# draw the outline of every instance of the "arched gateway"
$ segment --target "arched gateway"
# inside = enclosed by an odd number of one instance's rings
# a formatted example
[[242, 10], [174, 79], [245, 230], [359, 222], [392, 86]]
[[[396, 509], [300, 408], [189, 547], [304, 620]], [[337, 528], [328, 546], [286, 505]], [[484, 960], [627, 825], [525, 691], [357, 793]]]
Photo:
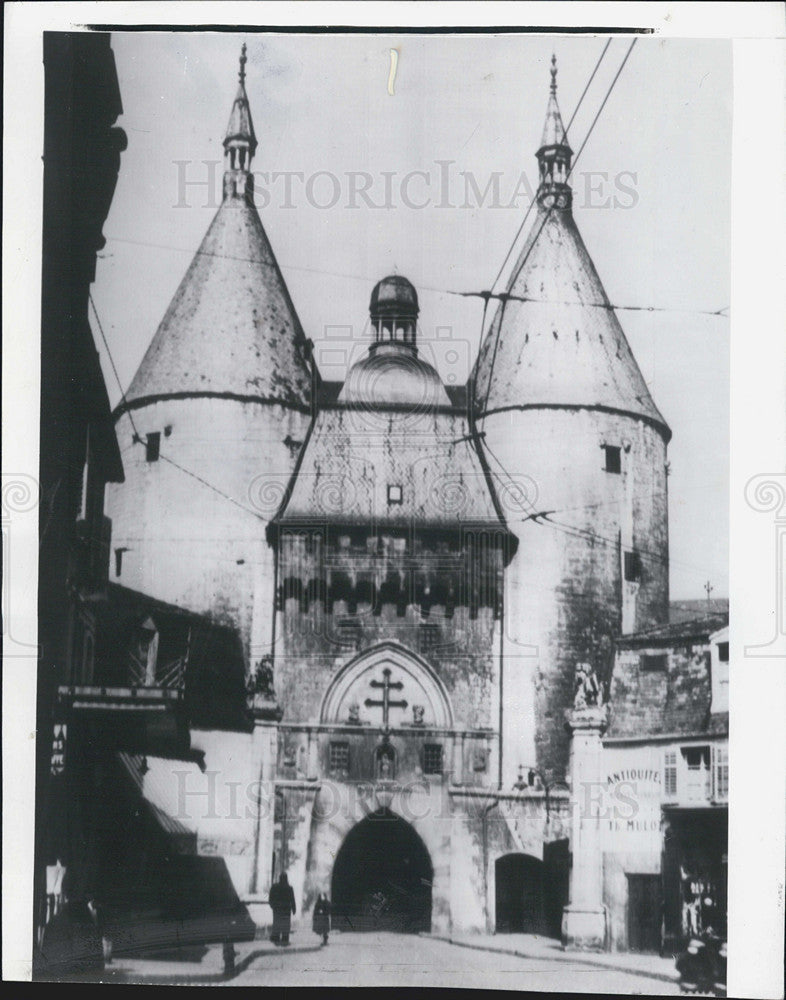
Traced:
[[429, 853], [420, 837], [411, 825], [387, 809], [380, 809], [357, 824], [347, 835], [336, 858], [332, 876], [333, 925], [336, 929], [362, 931], [389, 930], [414, 933], [431, 930], [431, 914], [433, 869]]
[[570, 858], [567, 839], [544, 845], [543, 860], [521, 853], [502, 855], [495, 863], [495, 908], [497, 933], [528, 933], [560, 938], [563, 909], [568, 902]]

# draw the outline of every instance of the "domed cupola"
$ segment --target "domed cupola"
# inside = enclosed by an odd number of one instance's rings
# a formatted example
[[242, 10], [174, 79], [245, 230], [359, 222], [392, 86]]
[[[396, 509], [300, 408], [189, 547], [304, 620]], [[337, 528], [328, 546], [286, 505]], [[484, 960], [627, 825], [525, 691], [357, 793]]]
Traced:
[[417, 354], [416, 333], [419, 308], [417, 292], [411, 282], [403, 276], [391, 275], [381, 280], [373, 289], [370, 302], [370, 318], [374, 336], [368, 355], [351, 367], [339, 397], [340, 402], [365, 408], [405, 407], [410, 410], [452, 405], [437, 371]]
[[397, 275], [390, 275], [377, 283], [372, 292], [370, 303], [370, 314], [377, 344], [392, 341], [411, 345], [415, 350], [416, 322], [420, 311], [416, 289], [407, 278]]

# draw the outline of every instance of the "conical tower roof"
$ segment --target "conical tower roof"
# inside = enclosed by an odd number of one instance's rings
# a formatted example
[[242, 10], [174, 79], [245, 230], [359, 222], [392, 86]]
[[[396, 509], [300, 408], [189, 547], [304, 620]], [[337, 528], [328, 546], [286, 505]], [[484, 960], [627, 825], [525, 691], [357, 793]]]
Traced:
[[[125, 397], [130, 405], [152, 398], [192, 395], [219, 395], [266, 402], [278, 402], [300, 408], [308, 408], [311, 381], [304, 334], [253, 200], [250, 155], [240, 170], [234, 164], [224, 175], [224, 198], [148, 349]], [[248, 113], [249, 133], [243, 136], [248, 154], [254, 137]]]
[[[510, 299], [500, 302], [479, 354], [474, 373], [474, 405], [478, 416], [506, 409], [562, 406], [603, 409], [635, 415], [655, 424], [669, 439], [670, 431], [651, 396], [573, 218], [566, 178], [555, 179], [548, 153], [537, 151], [542, 173], [536, 215], [507, 287]], [[552, 87], [546, 125], [547, 136], [556, 125], [551, 110], [557, 99]], [[569, 156], [562, 166], [569, 171]]]

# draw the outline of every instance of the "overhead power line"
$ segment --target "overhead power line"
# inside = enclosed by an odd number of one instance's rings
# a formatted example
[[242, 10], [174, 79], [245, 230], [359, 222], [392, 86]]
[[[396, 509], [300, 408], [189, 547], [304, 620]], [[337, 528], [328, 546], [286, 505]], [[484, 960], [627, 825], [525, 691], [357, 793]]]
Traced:
[[[637, 41], [634, 37], [591, 123], [583, 141], [566, 174], [565, 181], [566, 185], [571, 176], [616, 83]], [[487, 408], [506, 305], [510, 297], [509, 293], [502, 300], [501, 310], [496, 318], [497, 326], [491, 360], [487, 378], [486, 393], [483, 410], [483, 420], [485, 420], [485, 412]], [[513, 289], [527, 261], [531, 255], [548, 221], [552, 215], [555, 207], [551, 206], [545, 212], [541, 223], [527, 250], [508, 283], [509, 289]]]
[[[575, 118], [582, 104], [588, 90], [611, 43], [611, 37], [606, 42], [575, 108], [572, 114], [567, 127], [564, 131], [566, 139]], [[503, 261], [491, 286], [491, 295], [504, 270], [523, 231], [531, 210], [536, 201], [534, 198], [529, 205], [507, 254]], [[484, 331], [481, 327], [481, 336]]]
[[[420, 284], [416, 287], [419, 293], [424, 292], [465, 298], [496, 299], [502, 301], [506, 298], [524, 302], [540, 302], [560, 305], [579, 304], [589, 307], [616, 310], [627, 310], [647, 312], [671, 312], [689, 314], [727, 317], [728, 306], [715, 310], [689, 308], [639, 305], [630, 305], [602, 302], [573, 302], [568, 300], [560, 301], [545, 298], [513, 296], [506, 292], [494, 292], [490, 290], [472, 290], [466, 291]], [[367, 276], [280, 263], [281, 271], [297, 271], [373, 284], [377, 280]], [[138, 246], [176, 251], [196, 256], [205, 251], [151, 242], [126, 239], [120, 237], [110, 236], [106, 240]], [[262, 259], [214, 253], [209, 253], [210, 256], [246, 263], [257, 263], [272, 267], [271, 263]]]
[[134, 432], [135, 438], [141, 440], [132, 416], [130, 411], [127, 407], [126, 395], [115, 364], [97, 309], [91, 292], [89, 290], [89, 300], [103, 342], [120, 392], [122, 401], [129, 415], [129, 418]]
[[[545, 525], [570, 536], [591, 540], [600, 544], [617, 548], [623, 548], [620, 538], [614, 538], [602, 535], [597, 532], [553, 519], [554, 514], [584, 509], [580, 506], [554, 509], [537, 509], [533, 503], [524, 498], [523, 502], [531, 512], [516, 520], [521, 523], [532, 521], [539, 525]], [[667, 565], [678, 565], [705, 573], [707, 569], [652, 550], [632, 545], [628, 549], [634, 551], [644, 558]], [[507, 469], [496, 453], [488, 444], [487, 437], [483, 435], [486, 450], [514, 489], [519, 493], [519, 485]], [[668, 495], [664, 493], [638, 494], [638, 496], [655, 496]], [[489, 470], [491, 475], [501, 479], [500, 474]], [[587, 509], [604, 504], [586, 504]], [[618, 501], [609, 501], [610, 504]]]
[[[147, 436], [142, 436], [139, 432], [134, 421], [131, 408], [129, 408], [125, 391], [122, 384], [94, 301], [90, 292], [89, 298], [102, 340], [106, 349], [110, 364], [119, 388], [124, 409], [129, 418], [133, 431], [133, 443], [145, 447], [147, 443]], [[236, 506], [255, 517], [264, 520], [258, 512], [244, 505], [212, 483], [196, 473], [184, 467], [163, 453], [159, 448], [158, 457]]]

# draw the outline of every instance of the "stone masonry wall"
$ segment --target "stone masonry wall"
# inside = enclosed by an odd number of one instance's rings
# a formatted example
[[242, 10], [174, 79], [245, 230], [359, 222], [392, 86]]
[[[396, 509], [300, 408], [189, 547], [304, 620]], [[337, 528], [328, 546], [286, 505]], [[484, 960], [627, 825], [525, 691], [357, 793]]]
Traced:
[[[489, 416], [484, 425], [487, 441], [514, 483], [528, 494], [526, 512], [506, 511], [510, 527], [519, 537], [519, 548], [505, 575], [503, 702], [506, 710], [503, 732], [504, 783], [514, 781], [517, 764], [536, 765], [549, 779], [564, 777], [570, 741], [563, 725], [563, 710], [572, 704], [575, 667], [579, 661], [589, 661], [606, 680], [610, 676], [613, 653], [612, 639], [624, 629], [638, 630], [666, 620], [668, 609], [668, 546], [665, 443], [656, 429], [642, 420], [611, 413], [553, 408], [506, 412]], [[629, 582], [622, 579], [624, 550], [639, 552], [640, 579]], [[621, 448], [621, 474], [606, 471], [604, 444]], [[548, 511], [544, 519], [529, 516]]]
[[[211, 398], [159, 401], [121, 415], [116, 426], [127, 480], [108, 489], [107, 510], [113, 521], [112, 550], [123, 548], [120, 574], [113, 555], [110, 568], [110, 580], [239, 629], [248, 661], [269, 651], [271, 641], [274, 567], [273, 554], [265, 537], [265, 524], [277, 511], [296, 458], [284, 439], [303, 441], [307, 416], [281, 407]], [[134, 442], [135, 431], [144, 442], [149, 433], [160, 432], [160, 458], [147, 462], [145, 445]]]

